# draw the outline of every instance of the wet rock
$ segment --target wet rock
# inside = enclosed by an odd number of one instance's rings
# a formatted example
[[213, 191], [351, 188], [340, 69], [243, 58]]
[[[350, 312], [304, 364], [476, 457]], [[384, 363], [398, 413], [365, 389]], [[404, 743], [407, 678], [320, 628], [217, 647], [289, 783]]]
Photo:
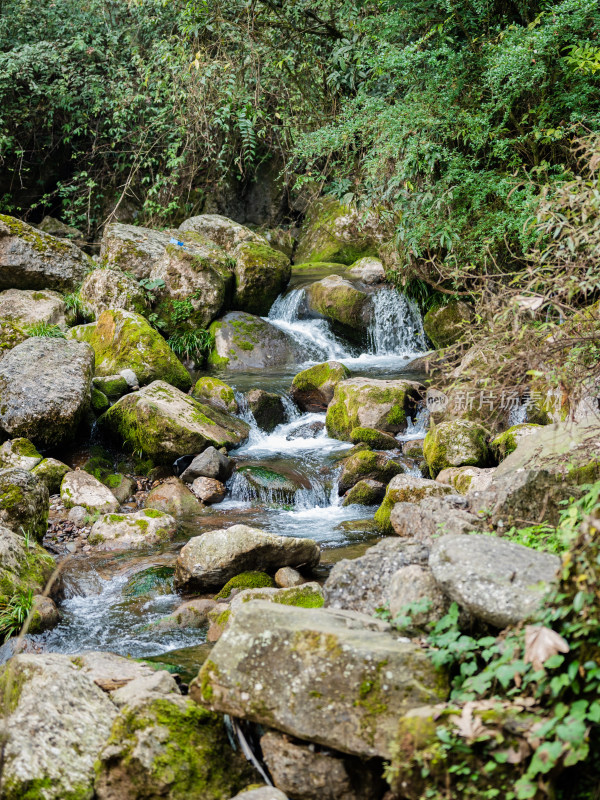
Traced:
[[420, 384], [411, 381], [399, 380], [380, 380], [365, 378], [355, 378], [342, 381], [336, 385], [333, 399], [327, 410], [326, 424], [329, 435], [349, 442], [352, 429], [359, 427], [373, 428], [388, 433], [397, 434], [405, 429], [408, 415], [415, 416], [416, 405], [420, 398], [422, 388]]
[[268, 242], [264, 237], [248, 228], [226, 217], [216, 214], [203, 214], [186, 219], [179, 227], [180, 231], [200, 234], [231, 254], [240, 244], [249, 242], [267, 246]]
[[[110, 399], [118, 399], [131, 390], [128, 381], [120, 374], [104, 376], [95, 376], [93, 380], [93, 385], [100, 391]], [[136, 381], [137, 384], [137, 376]]]
[[446, 595], [471, 615], [498, 628], [503, 628], [527, 619], [537, 610], [549, 585], [553, 581], [560, 566], [560, 559], [555, 555], [534, 550], [494, 536], [481, 534], [443, 536], [433, 543], [429, 564], [435, 580]]
[[49, 503], [49, 495], [46, 486], [28, 471], [15, 468], [0, 469], [0, 525], [4, 526], [23, 536], [27, 535], [37, 541], [41, 541], [46, 532], [47, 527]]
[[445, 494], [452, 494], [452, 487], [426, 478], [418, 478], [413, 475], [396, 475], [389, 483], [382, 503], [375, 515], [375, 521], [380, 529], [386, 533], [392, 533], [392, 527], [390, 521], [390, 514], [395, 503], [416, 503], [426, 497], [436, 496], [440, 497]]
[[484, 519], [471, 513], [466, 502], [460, 505], [464, 498], [450, 494], [445, 496], [430, 496], [416, 502], [399, 502], [393, 505], [389, 520], [393, 532], [406, 539], [414, 539], [429, 544], [441, 534], [457, 533], [461, 534], [482, 530], [484, 526]]
[[274, 578], [276, 585], [281, 588], [292, 588], [306, 583], [306, 581], [299, 572], [291, 567], [282, 567], [275, 573]]
[[[30, 541], [28, 546], [22, 533], [13, 531], [1, 524], [0, 529], [0, 602], [7, 603], [15, 594], [24, 594], [31, 590], [35, 596], [44, 592], [56, 566], [53, 558], [37, 543]], [[55, 582], [54, 587], [55, 592], [59, 587], [59, 583]]]
[[215, 600], [221, 601], [231, 598], [237, 593], [247, 589], [260, 588], [275, 588], [275, 584], [273, 578], [265, 572], [257, 571], [246, 571], [235, 576], [227, 582], [219, 592], [215, 596]]
[[192, 483], [196, 478], [201, 477], [211, 478], [224, 482], [230, 478], [233, 472], [234, 462], [229, 458], [214, 447], [210, 446], [202, 453], [196, 457], [182, 474], [181, 479], [186, 483]]
[[385, 236], [375, 215], [370, 213], [366, 220], [356, 209], [343, 205], [333, 198], [327, 197], [314, 201], [308, 208], [304, 224], [300, 233], [294, 259], [296, 263], [317, 262], [332, 262], [349, 265], [354, 264], [356, 260], [369, 255], [375, 255], [379, 244], [383, 242]]
[[86, 276], [80, 290], [80, 298], [96, 319], [107, 309], [121, 309], [141, 314], [146, 308], [146, 300], [143, 292], [137, 281], [115, 268], [104, 268], [95, 270]]
[[243, 465], [238, 468], [238, 473], [244, 476], [250, 485], [266, 502], [285, 503], [293, 502], [295, 495], [303, 487], [295, 476], [283, 474], [262, 466], [248, 465]]
[[524, 438], [538, 432], [541, 426], [529, 423], [520, 423], [509, 428], [509, 429], [498, 435], [490, 442], [490, 448], [496, 461], [500, 462], [513, 452], [517, 447], [518, 443]]
[[88, 343], [93, 349], [95, 356], [95, 371], [98, 376], [111, 376], [127, 368], [134, 371], [136, 378], [136, 383], [147, 384], [155, 380], [161, 380], [186, 391], [192, 383], [187, 371], [168, 346], [165, 340], [141, 315], [129, 311], [109, 309], [103, 312], [97, 322], [72, 328], [69, 332], [69, 337]]
[[353, 280], [358, 280], [368, 285], [376, 285], [385, 282], [385, 271], [382, 263], [379, 259], [372, 257], [365, 257], [355, 262], [346, 272], [347, 277]]
[[315, 316], [319, 316], [341, 325], [355, 336], [365, 331], [368, 327], [372, 317], [372, 307], [370, 295], [358, 289], [349, 281], [337, 275], [331, 275], [309, 285], [306, 290], [308, 312]]
[[465, 466], [463, 467], [451, 467], [443, 469], [437, 476], [436, 480], [442, 483], [449, 484], [455, 488], [460, 494], [466, 494], [472, 491], [482, 491], [488, 488], [492, 481], [495, 470], [495, 468], [482, 468]]
[[371, 448], [381, 450], [389, 450], [398, 449], [399, 443], [393, 436], [373, 428], [363, 427], [353, 428], [350, 434], [350, 441], [355, 444], [362, 442], [368, 444]]
[[331, 608], [352, 610], [373, 616], [377, 608], [384, 607], [390, 600], [390, 590], [392, 577], [400, 568], [414, 564], [426, 567], [429, 555], [429, 549], [425, 544], [393, 539], [384, 539], [376, 545], [369, 548], [363, 556], [355, 559], [344, 559], [335, 564], [324, 585], [326, 605]]
[[422, 459], [424, 455], [423, 450], [424, 438], [420, 439], [412, 439], [405, 442], [402, 447], [403, 454], [409, 458], [418, 459]]
[[305, 609], [256, 600], [240, 609], [230, 627], [215, 646], [190, 689], [191, 698], [213, 710], [252, 720], [295, 736], [363, 757], [389, 757], [389, 739], [397, 724], [397, 717], [411, 708], [445, 698], [447, 689], [444, 679], [436, 672], [424, 651], [410, 643], [401, 643], [374, 620], [328, 609]]
[[92, 385], [91, 392], [91, 406], [93, 411], [96, 416], [99, 416], [110, 407], [110, 400], [100, 391], [96, 387]]
[[65, 317], [66, 307], [63, 297], [59, 293], [48, 290], [41, 291], [14, 289], [8, 289], [0, 293], [0, 318], [12, 322], [27, 331], [28, 327], [40, 323], [45, 323], [49, 325], [56, 325], [62, 328], [66, 327]]
[[[205, 328], [222, 310], [233, 289], [234, 277], [231, 267], [230, 260], [225, 251], [209, 240], [196, 233], [183, 235], [183, 244], [175, 243], [167, 244], [163, 257], [151, 268], [150, 279], [154, 282], [160, 282], [161, 288], [156, 290], [157, 297], [156, 312], [164, 322], [169, 333], [183, 328], [193, 330], [199, 327]], [[182, 320], [181, 304], [185, 304], [187, 312]]]
[[33, 596], [33, 601], [31, 611], [31, 619], [28, 632], [32, 634], [38, 633], [53, 628], [60, 620], [60, 614], [56, 605], [52, 598], [39, 594]]
[[42, 457], [33, 444], [27, 438], [17, 438], [4, 442], [0, 447], [0, 468], [7, 468], [11, 467], [30, 471], [42, 461]]
[[57, 338], [40, 338], [34, 337], [18, 345], [5, 355], [0, 364], [0, 427], [11, 437], [26, 437], [39, 446], [50, 446], [73, 438], [89, 406], [94, 364], [93, 352], [88, 345]]
[[158, 464], [169, 464], [179, 457], [190, 453], [201, 452], [208, 446], [231, 448], [242, 443], [248, 437], [249, 425], [239, 419], [202, 404], [163, 381], [155, 381], [138, 392], [124, 396], [111, 407], [99, 420], [99, 424], [126, 446], [143, 454]]
[[228, 413], [237, 414], [239, 410], [234, 391], [229, 385], [214, 377], [202, 376], [196, 383], [191, 394], [195, 399]]
[[357, 482], [345, 495], [341, 506], [346, 506], [354, 504], [359, 504], [368, 506], [377, 504], [381, 502], [385, 496], [386, 488], [385, 483], [370, 479], [362, 479]]
[[119, 506], [119, 502], [109, 489], [94, 476], [83, 470], [76, 470], [67, 473], [62, 481], [60, 491], [62, 501], [67, 509], [76, 506], [82, 506], [91, 512], [107, 513], [116, 511]]
[[197, 477], [191, 485], [191, 491], [198, 499], [207, 504], [213, 504], [223, 502], [227, 492], [225, 485], [216, 479], [203, 477]]
[[189, 628], [198, 628], [206, 626], [208, 622], [208, 613], [219, 604], [214, 601], [209, 599], [195, 599], [186, 602], [179, 606], [174, 612], [152, 624], [152, 627], [162, 631]]
[[325, 426], [323, 422], [315, 421], [314, 422], [302, 424], [296, 427], [286, 435], [286, 441], [292, 441], [296, 439], [306, 439], [317, 438], [325, 431]]
[[264, 369], [283, 366], [295, 362], [297, 350], [294, 340], [281, 330], [267, 321], [255, 316], [241, 312], [231, 312], [210, 326], [210, 332], [214, 337], [214, 348], [209, 356], [209, 363], [215, 366], [222, 366], [234, 371], [250, 369]]
[[259, 427], [267, 432], [271, 432], [278, 425], [284, 422], [286, 418], [286, 410], [280, 395], [259, 389], [253, 389], [246, 393], [246, 400], [251, 411]]
[[482, 426], [475, 422], [460, 419], [442, 422], [432, 426], [425, 437], [424, 446], [424, 453], [429, 469], [431, 477], [434, 478], [442, 470], [449, 467], [469, 466], [486, 467], [491, 463], [491, 456], [487, 443], [487, 432]]
[[177, 560], [175, 577], [176, 585], [186, 590], [205, 591], [221, 588], [229, 579], [242, 572], [249, 570], [272, 571], [284, 566], [313, 566], [319, 562], [320, 548], [314, 540], [278, 536], [244, 525], [235, 525], [230, 528], [207, 532], [200, 536], [192, 538], [181, 550]]
[[453, 344], [461, 338], [468, 328], [473, 318], [472, 309], [465, 303], [461, 301], [456, 301], [443, 306], [431, 308], [425, 315], [423, 321], [424, 330], [436, 349], [446, 347]]
[[172, 233], [168, 231], [158, 231], [138, 226], [119, 223], [113, 223], [105, 227], [100, 250], [100, 260], [108, 266], [114, 266], [122, 271], [131, 273], [139, 280], [148, 278], [153, 266], [164, 255], [166, 247], [172, 237]]
[[317, 412], [326, 410], [334, 395], [335, 386], [341, 381], [350, 378], [350, 371], [341, 363], [334, 361], [328, 361], [311, 367], [299, 373], [294, 377], [290, 390], [291, 397], [302, 410], [312, 412]]
[[446, 614], [450, 604], [448, 598], [442, 591], [427, 566], [416, 564], [412, 564], [401, 568], [392, 576], [388, 590], [390, 615], [393, 621], [401, 614], [406, 614], [407, 607], [427, 601], [428, 607], [419, 611], [412, 610], [410, 627], [416, 629], [425, 628], [429, 622], [436, 622]]
[[195, 515], [201, 512], [202, 507], [198, 500], [182, 480], [172, 477], [152, 489], [148, 494], [144, 502], [144, 507], [162, 511], [176, 518]]
[[369, 450], [364, 450], [342, 461], [343, 467], [339, 480], [339, 490], [341, 494], [354, 486], [360, 480], [370, 479], [387, 485], [393, 478], [404, 472], [404, 467], [381, 453], [377, 453]]
[[370, 767], [360, 760], [337, 753], [317, 748], [313, 745], [295, 740], [274, 731], [270, 731], [261, 737], [260, 744], [265, 762], [276, 786], [297, 800], [380, 800], [385, 785], [376, 767]]
[[174, 518], [169, 515], [154, 509], [144, 509], [139, 511], [127, 514], [106, 514], [98, 519], [94, 524], [88, 538], [88, 543], [100, 551], [108, 551], [126, 549], [134, 549], [153, 546], [167, 542], [173, 538], [177, 529], [177, 524]]
[[243, 791], [236, 795], [232, 800], [288, 800], [288, 797], [280, 790], [274, 787], [267, 786], [257, 788]]
[[279, 294], [284, 290], [288, 283], [291, 275], [291, 266], [289, 258], [281, 252], [261, 243], [247, 241], [239, 244], [232, 253], [235, 260], [235, 289], [231, 308], [258, 315], [266, 315]]
[[123, 595], [131, 597], [137, 597], [149, 594], [172, 594], [173, 590], [173, 581], [174, 567], [160, 565], [147, 568], [135, 573], [127, 582], [123, 590]]
[[83, 280], [87, 271], [94, 266], [94, 262], [76, 246], [70, 242], [42, 232], [13, 217], [6, 215], [0, 215], [0, 289], [17, 289], [52, 290], [69, 292], [75, 290]]
[[128, 476], [118, 473], [120, 474], [111, 474], [105, 477], [102, 481], [110, 490], [114, 495], [119, 503], [119, 504], [123, 504], [136, 492], [136, 484], [133, 479]]

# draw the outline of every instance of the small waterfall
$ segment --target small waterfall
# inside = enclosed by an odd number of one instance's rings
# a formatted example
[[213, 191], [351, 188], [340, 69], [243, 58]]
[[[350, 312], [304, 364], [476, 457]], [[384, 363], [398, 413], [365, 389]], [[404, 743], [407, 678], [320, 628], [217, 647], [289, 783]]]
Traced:
[[509, 427], [519, 424], [525, 423], [527, 421], [528, 409], [528, 403], [529, 397], [525, 397], [525, 403], [519, 400], [518, 404], [513, 405], [510, 409], [508, 417], [508, 421]]
[[316, 478], [309, 475], [310, 488], [301, 488], [297, 490], [291, 500], [289, 493], [276, 489], [269, 489], [252, 485], [246, 478], [242, 472], [236, 471], [228, 482], [228, 487], [231, 501], [239, 503], [264, 505], [270, 507], [291, 507], [295, 510], [308, 510], [317, 507], [326, 507], [330, 504], [324, 485]]
[[305, 297], [305, 293], [303, 289], [295, 289], [284, 295], [279, 295], [271, 307], [268, 318], [271, 322], [275, 321], [291, 323], [299, 320], [300, 316], [300, 310], [304, 302]]
[[400, 441], [408, 441], [414, 439], [420, 439], [425, 437], [428, 429], [430, 412], [425, 406], [417, 411], [414, 422], [410, 416], [407, 417], [407, 426], [404, 433], [396, 437]]
[[415, 302], [392, 288], [384, 288], [377, 291], [373, 296], [373, 317], [369, 332], [369, 342], [371, 352], [376, 355], [391, 355], [407, 357], [425, 351], [426, 339], [421, 315]]
[[302, 413], [296, 405], [289, 396], [284, 394], [285, 395], [281, 395], [282, 402], [286, 415], [286, 420], [288, 424], [294, 422], [302, 418]]

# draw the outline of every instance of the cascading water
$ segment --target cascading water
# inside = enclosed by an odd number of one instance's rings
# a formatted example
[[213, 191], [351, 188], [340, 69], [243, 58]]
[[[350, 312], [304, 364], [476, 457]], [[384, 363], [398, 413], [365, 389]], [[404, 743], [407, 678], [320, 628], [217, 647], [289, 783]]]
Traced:
[[368, 332], [369, 338], [370, 352], [375, 355], [390, 355], [410, 357], [425, 350], [426, 337], [420, 312], [415, 302], [392, 288], [384, 288], [377, 291], [373, 296], [373, 315], [371, 325]]

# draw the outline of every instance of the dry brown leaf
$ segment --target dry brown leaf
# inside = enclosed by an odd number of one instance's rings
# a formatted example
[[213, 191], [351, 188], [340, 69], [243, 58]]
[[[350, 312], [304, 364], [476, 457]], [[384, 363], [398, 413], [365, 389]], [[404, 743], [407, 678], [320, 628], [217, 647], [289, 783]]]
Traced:
[[531, 748], [527, 742], [523, 740], [519, 740], [518, 744], [518, 748], [511, 747], [503, 751], [499, 751], [500, 754], [506, 755], [508, 764], [520, 764], [532, 752]]
[[454, 717], [454, 722], [459, 734], [468, 741], [473, 741], [483, 734], [488, 732], [486, 728], [479, 718], [473, 716], [473, 710], [476, 704], [472, 702], [467, 702], [463, 708], [460, 717]]
[[531, 663], [536, 671], [542, 669], [546, 661], [552, 656], [559, 653], [567, 654], [570, 649], [565, 639], [551, 629], [546, 627], [528, 625], [525, 630], [525, 649], [524, 662]]

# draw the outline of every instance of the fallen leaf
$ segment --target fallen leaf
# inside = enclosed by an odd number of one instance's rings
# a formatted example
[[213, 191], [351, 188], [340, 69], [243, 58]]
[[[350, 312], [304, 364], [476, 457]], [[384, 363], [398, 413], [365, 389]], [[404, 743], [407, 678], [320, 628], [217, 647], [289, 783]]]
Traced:
[[483, 734], [488, 732], [486, 728], [479, 718], [473, 716], [473, 710], [476, 704], [472, 702], [467, 702], [463, 708], [460, 717], [454, 717], [453, 719], [459, 734], [468, 741], [473, 741]]
[[524, 662], [531, 663], [536, 671], [542, 669], [545, 663], [550, 657], [559, 653], [567, 654], [570, 650], [569, 646], [565, 639], [551, 629], [546, 627], [528, 625], [525, 630], [525, 649]]

